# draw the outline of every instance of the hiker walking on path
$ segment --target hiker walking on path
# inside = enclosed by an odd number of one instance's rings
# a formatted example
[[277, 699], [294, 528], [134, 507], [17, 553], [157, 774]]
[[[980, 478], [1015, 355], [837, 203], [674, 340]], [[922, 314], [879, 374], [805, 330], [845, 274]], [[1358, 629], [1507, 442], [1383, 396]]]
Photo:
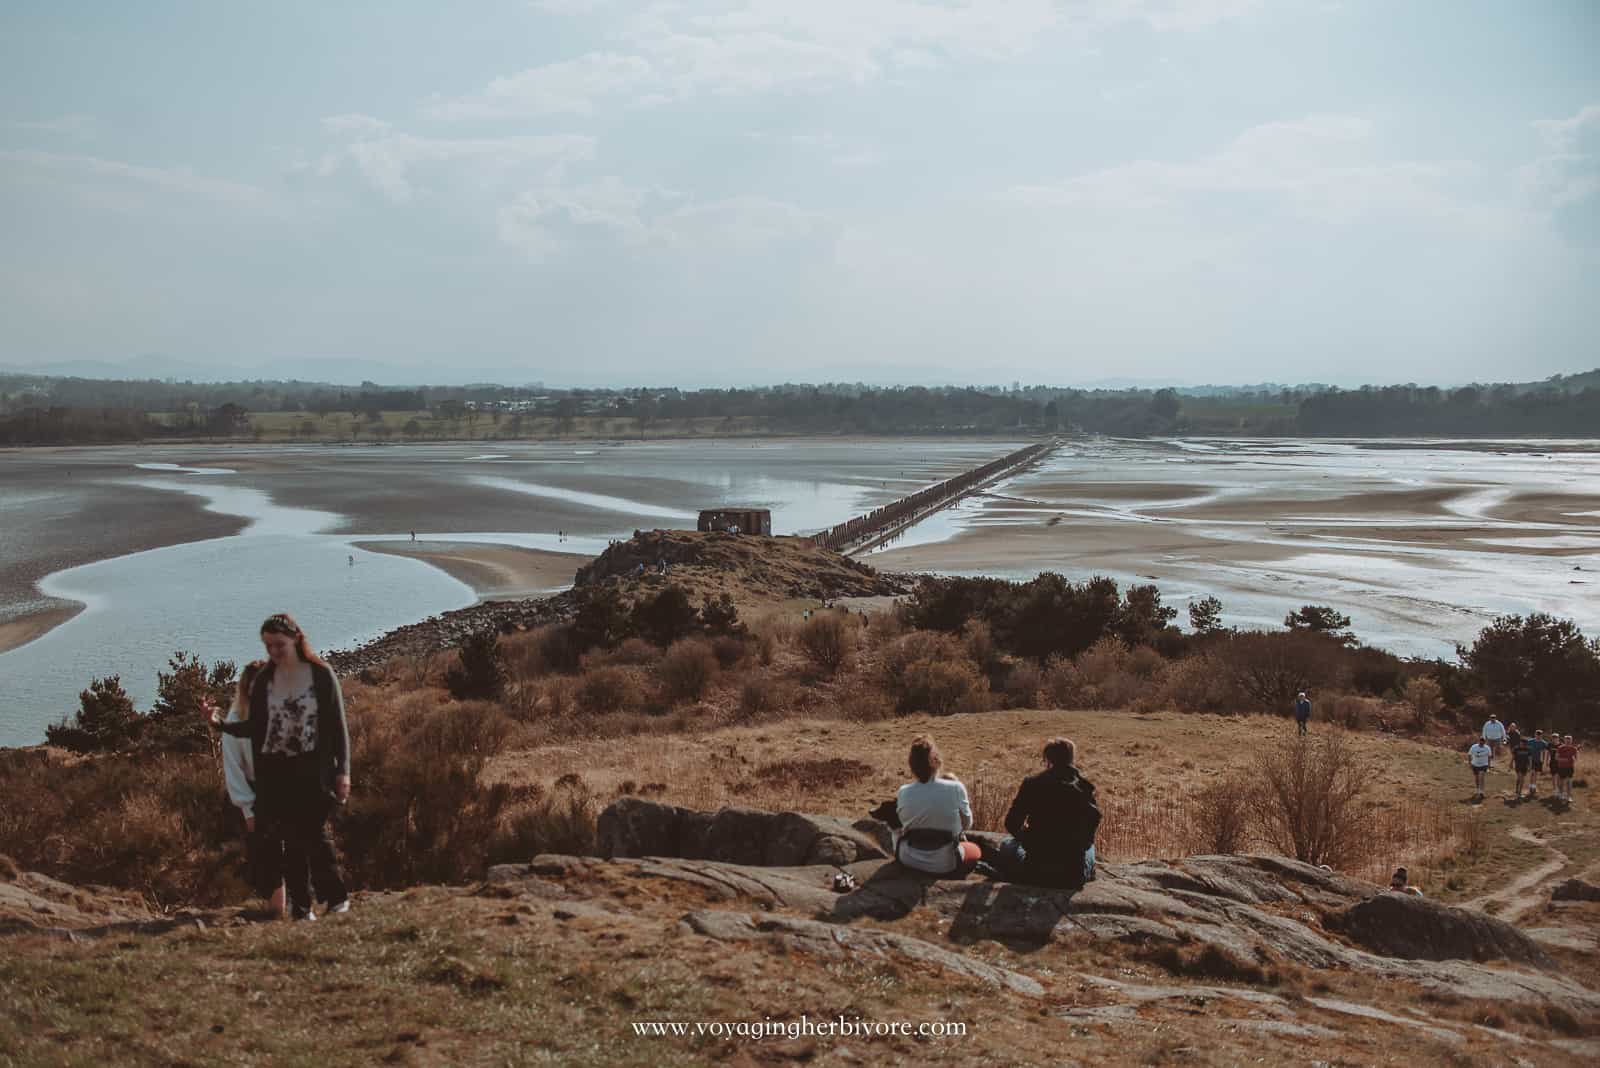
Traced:
[[909, 767], [916, 780], [902, 786], [897, 793], [896, 810], [901, 826], [895, 836], [895, 857], [904, 866], [927, 873], [944, 876], [961, 876], [970, 871], [981, 855], [977, 844], [961, 840], [962, 833], [972, 827], [973, 817], [966, 787], [957, 779], [941, 773], [942, 759], [932, 740], [924, 736], [913, 740], [909, 755]]
[[1312, 712], [1312, 705], [1305, 692], [1300, 692], [1297, 696], [1294, 712], [1299, 734], [1304, 735], [1308, 733], [1308, 725]]
[[1481, 738], [1468, 749], [1468, 761], [1473, 773], [1475, 788], [1475, 801], [1483, 801], [1485, 777], [1492, 761], [1493, 750], [1485, 739]]
[[1516, 725], [1512, 724], [1508, 732], [1507, 743], [1511, 755], [1516, 776], [1514, 799], [1521, 801], [1524, 796], [1524, 787], [1529, 774], [1531, 762], [1531, 751], [1528, 739], [1524, 737]]
[[1552, 770], [1555, 781], [1556, 798], [1570, 804], [1572, 800], [1571, 791], [1573, 777], [1575, 773], [1576, 760], [1580, 747], [1574, 743], [1573, 735], [1565, 735], [1555, 749]]
[[1544, 770], [1547, 753], [1551, 747], [1550, 743], [1544, 737], [1543, 729], [1535, 731], [1533, 737], [1528, 740], [1529, 754], [1529, 783], [1527, 796], [1531, 798], [1537, 796], [1537, 783], [1540, 773]]
[[1490, 744], [1495, 755], [1499, 755], [1501, 747], [1506, 737], [1506, 728], [1495, 714], [1491, 714], [1482, 729], [1481, 734], [1482, 739]]
[[338, 680], [324, 660], [312, 650], [304, 632], [290, 616], [278, 613], [263, 622], [260, 632], [269, 660], [252, 684], [246, 721], [222, 726], [227, 734], [249, 738], [256, 775], [256, 815], [265, 822], [265, 833], [281, 841], [287, 894], [295, 920], [314, 920], [312, 885], [334, 914], [349, 911], [349, 895], [340, 872], [328, 824], [333, 808], [347, 800], [351, 789], [349, 739], [343, 700]]
[[1083, 777], [1075, 765], [1076, 747], [1071, 740], [1060, 737], [1049, 740], [1043, 748], [1044, 770], [1023, 781], [1004, 821], [1009, 836], [1001, 845], [998, 866], [1005, 877], [1039, 885], [1075, 889], [1094, 878], [1095, 857], [1094, 839], [1101, 820], [1093, 784]]

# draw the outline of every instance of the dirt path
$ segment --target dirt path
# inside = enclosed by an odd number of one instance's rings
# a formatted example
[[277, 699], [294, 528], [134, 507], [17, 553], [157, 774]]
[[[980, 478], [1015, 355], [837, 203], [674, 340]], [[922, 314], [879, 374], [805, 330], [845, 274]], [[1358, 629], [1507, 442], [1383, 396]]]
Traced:
[[[1488, 912], [1508, 922], [1514, 922], [1545, 903], [1545, 898], [1538, 892], [1541, 886], [1562, 872], [1570, 863], [1570, 859], [1522, 825], [1510, 828], [1509, 835], [1520, 841], [1542, 847], [1552, 856], [1550, 860], [1528, 871], [1499, 890], [1463, 903], [1462, 907]], [[1491, 910], [1490, 905], [1502, 906], [1497, 910]]]

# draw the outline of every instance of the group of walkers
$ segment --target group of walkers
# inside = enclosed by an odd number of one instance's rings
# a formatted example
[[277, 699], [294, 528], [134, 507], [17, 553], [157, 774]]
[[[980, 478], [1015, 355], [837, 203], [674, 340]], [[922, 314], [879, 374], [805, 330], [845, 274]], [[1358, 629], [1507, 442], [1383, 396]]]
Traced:
[[233, 702], [225, 716], [213, 706], [207, 708], [212, 726], [221, 732], [222, 761], [229, 797], [244, 821], [250, 884], [279, 916], [286, 911], [297, 920], [315, 920], [314, 899], [322, 901], [330, 913], [347, 912], [351, 898], [341, 875], [328, 823], [334, 808], [348, 800], [351, 787], [349, 739], [342, 694], [337, 678], [324, 660], [312, 650], [303, 630], [288, 614], [269, 616], [259, 629], [267, 659], [249, 663], [240, 675]]
[[1052, 738], [1043, 746], [1043, 770], [1023, 780], [1004, 820], [1008, 836], [992, 851], [965, 837], [974, 822], [969, 796], [960, 780], [943, 771], [943, 760], [932, 740], [924, 736], [912, 742], [908, 761], [914, 780], [899, 788], [894, 807], [898, 825], [894, 839], [895, 858], [906, 867], [938, 876], [962, 877], [974, 870], [995, 878], [1061, 888], [1077, 888], [1093, 878], [1095, 860], [1094, 841], [1101, 818], [1093, 785], [1075, 767], [1075, 743], [1065, 738]]
[[1524, 733], [1515, 722], [1504, 724], [1492, 713], [1483, 726], [1479, 739], [1468, 748], [1468, 763], [1473, 773], [1475, 789], [1474, 800], [1483, 801], [1487, 773], [1491, 770], [1494, 758], [1504, 749], [1509, 751], [1516, 778], [1514, 802], [1536, 798], [1540, 773], [1549, 770], [1556, 802], [1568, 805], [1573, 801], [1571, 792], [1579, 748], [1572, 735], [1553, 733], [1547, 738], [1541, 728], [1529, 735]]

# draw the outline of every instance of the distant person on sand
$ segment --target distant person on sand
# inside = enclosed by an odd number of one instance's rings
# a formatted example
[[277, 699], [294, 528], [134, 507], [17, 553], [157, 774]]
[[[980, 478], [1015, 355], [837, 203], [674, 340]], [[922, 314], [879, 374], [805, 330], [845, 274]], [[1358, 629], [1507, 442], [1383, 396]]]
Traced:
[[1006, 815], [1005, 826], [1009, 836], [1002, 844], [997, 865], [1003, 877], [1033, 884], [1074, 889], [1093, 879], [1095, 860], [1094, 838], [1101, 820], [1093, 786], [1075, 767], [1075, 745], [1071, 740], [1059, 737], [1047, 741], [1043, 748], [1044, 769], [1023, 781]]
[[1530, 769], [1531, 753], [1528, 739], [1523, 736], [1515, 723], [1508, 730], [1507, 743], [1516, 775], [1514, 799], [1521, 800]]
[[1547, 752], [1551, 747], [1549, 742], [1545, 739], [1543, 729], [1535, 730], [1533, 737], [1528, 742], [1530, 762], [1528, 794], [1529, 798], [1537, 796], [1537, 781], [1545, 766]]
[[1304, 735], [1308, 733], [1308, 725], [1312, 712], [1312, 705], [1305, 692], [1300, 692], [1297, 696], [1294, 712], [1299, 734]]
[[1573, 735], [1565, 735], [1554, 749], [1552, 771], [1555, 782], [1555, 794], [1557, 798], [1570, 804], [1572, 798], [1571, 791], [1577, 757], [1580, 747], [1575, 744]]
[[1482, 739], [1489, 743], [1493, 749], [1495, 755], [1498, 755], [1506, 736], [1506, 729], [1496, 715], [1491, 713], [1490, 717], [1485, 723], [1481, 732]]
[[897, 793], [896, 810], [901, 825], [895, 836], [895, 857], [904, 866], [930, 874], [945, 876], [966, 875], [982, 855], [976, 843], [962, 841], [962, 833], [972, 826], [972, 811], [966, 788], [957, 778], [941, 774], [942, 759], [932, 740], [924, 736], [913, 740], [909, 755], [909, 767], [916, 780], [902, 786]]
[[[281, 841], [270, 837], [258, 823], [255, 812], [256, 792], [253, 754], [248, 738], [225, 733], [219, 741], [225, 782], [230, 800], [241, 815], [245, 830], [247, 881], [267, 902], [274, 917], [281, 917], [286, 910]], [[210, 714], [212, 726], [221, 729], [223, 723], [238, 724], [246, 722], [252, 686], [266, 662], [257, 660], [247, 665], [240, 674], [232, 702], [225, 717], [207, 700], [205, 706]]]
[[304, 632], [290, 616], [277, 613], [264, 622], [259, 630], [270, 660], [252, 683], [247, 721], [223, 726], [226, 733], [249, 738], [256, 775], [256, 818], [266, 820], [266, 833], [281, 839], [288, 898], [294, 919], [314, 920], [312, 883], [332, 913], [348, 912], [351, 902], [340, 872], [327, 822], [334, 807], [347, 801], [351, 788], [349, 739], [340, 682], [324, 660], [312, 650]]
[[1484, 796], [1484, 789], [1485, 777], [1491, 763], [1493, 755], [1493, 749], [1485, 739], [1481, 739], [1468, 749], [1468, 762], [1473, 772], [1475, 787], [1475, 800], [1482, 800]]
[[416, 540], [416, 533], [413, 529], [410, 533], [410, 539], [413, 544]]
[[1420, 897], [1424, 895], [1418, 887], [1410, 884], [1407, 867], [1396, 867], [1391, 879], [1390, 890], [1394, 892], [1407, 894]]

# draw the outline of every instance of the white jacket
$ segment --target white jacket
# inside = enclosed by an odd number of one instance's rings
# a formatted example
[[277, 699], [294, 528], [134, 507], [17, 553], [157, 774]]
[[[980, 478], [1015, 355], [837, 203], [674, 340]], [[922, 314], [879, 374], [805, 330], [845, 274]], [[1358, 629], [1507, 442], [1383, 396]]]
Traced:
[[[246, 819], [253, 819], [255, 798], [252, 741], [248, 738], [239, 738], [223, 733], [220, 740], [224, 777], [230, 799]], [[245, 718], [236, 696], [227, 716], [227, 722], [242, 722]]]
[[1481, 733], [1482, 737], [1492, 742], [1496, 742], [1504, 740], [1506, 736], [1506, 729], [1503, 723], [1497, 719], [1491, 719], [1484, 724]]
[[[955, 836], [971, 827], [973, 818], [968, 794], [963, 784], [957, 779], [936, 777], [927, 783], [913, 781], [902, 786], [897, 793], [897, 812], [902, 825], [901, 830], [930, 829], [946, 831]], [[954, 842], [932, 850], [919, 849], [900, 842], [901, 834], [895, 835], [896, 857], [908, 867], [934, 874], [945, 874], [956, 869], [958, 858]]]

